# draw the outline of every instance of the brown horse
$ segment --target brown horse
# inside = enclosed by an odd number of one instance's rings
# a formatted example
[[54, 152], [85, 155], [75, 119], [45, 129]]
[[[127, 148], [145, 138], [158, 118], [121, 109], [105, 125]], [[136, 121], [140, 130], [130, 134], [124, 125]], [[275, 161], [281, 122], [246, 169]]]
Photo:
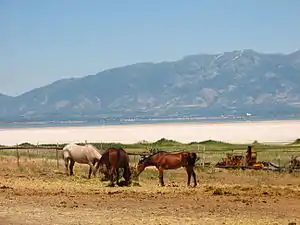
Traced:
[[194, 168], [197, 157], [196, 153], [185, 152], [173, 153], [169, 153], [162, 151], [160, 151], [149, 156], [143, 157], [139, 162], [137, 168], [137, 172], [136, 176], [138, 177], [142, 171], [144, 171], [145, 168], [149, 166], [154, 166], [158, 169], [159, 173], [159, 181], [162, 187], [163, 186], [164, 186], [163, 174], [164, 170], [177, 169], [181, 167], [185, 167], [188, 177], [187, 186], [191, 185], [190, 184], [191, 176], [193, 176], [194, 183], [194, 187], [196, 187], [197, 186], [196, 175]]
[[110, 181], [110, 185], [108, 186], [114, 186], [114, 175], [116, 175], [116, 181], [118, 186], [121, 186], [121, 183], [119, 183], [119, 169], [123, 168], [123, 177], [125, 180], [124, 184], [127, 186], [130, 184], [131, 174], [129, 163], [129, 157], [126, 151], [122, 148], [108, 148], [103, 154], [102, 152], [102, 156], [98, 161], [96, 165], [96, 172], [99, 168], [101, 164], [102, 167], [104, 165], [106, 168], [105, 175], [106, 173], [109, 177]]

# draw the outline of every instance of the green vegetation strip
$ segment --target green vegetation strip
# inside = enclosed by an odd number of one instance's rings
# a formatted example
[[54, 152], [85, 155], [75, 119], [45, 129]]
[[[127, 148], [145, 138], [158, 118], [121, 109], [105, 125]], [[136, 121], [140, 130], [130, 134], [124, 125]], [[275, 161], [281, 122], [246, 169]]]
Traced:
[[[178, 151], [195, 151], [202, 152], [203, 150], [211, 152], [241, 151], [246, 151], [248, 144], [233, 144], [219, 141], [211, 140], [204, 141], [200, 142], [193, 142], [186, 144], [181, 143], [173, 140], [163, 138], [153, 143], [142, 142], [134, 144], [110, 143], [89, 143], [100, 149], [106, 149], [110, 147], [121, 147], [125, 149], [131, 149], [133, 153], [135, 148], [139, 154], [141, 149], [145, 149], [145, 153], [148, 152], [161, 150], [173, 152]], [[291, 143], [285, 144], [262, 144], [257, 142], [251, 143], [257, 151], [263, 151], [270, 150], [274, 151], [278, 150], [280, 151], [287, 150], [285, 151], [300, 150], [300, 138], [295, 141]], [[46, 144], [34, 145], [30, 143], [21, 143], [23, 144], [12, 146], [6, 146], [0, 145], [0, 150], [19, 149], [56, 149], [60, 150], [67, 144]], [[83, 145], [86, 143], [77, 143]]]

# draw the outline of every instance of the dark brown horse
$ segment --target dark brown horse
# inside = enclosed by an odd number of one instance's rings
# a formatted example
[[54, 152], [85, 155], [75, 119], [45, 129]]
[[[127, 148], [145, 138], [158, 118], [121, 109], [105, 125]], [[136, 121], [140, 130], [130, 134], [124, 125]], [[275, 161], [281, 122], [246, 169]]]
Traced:
[[164, 186], [163, 174], [164, 170], [177, 169], [181, 167], [185, 167], [188, 177], [187, 186], [191, 185], [190, 184], [191, 176], [193, 176], [194, 183], [194, 187], [196, 187], [197, 186], [196, 175], [194, 168], [197, 157], [196, 153], [184, 152], [175, 153], [171, 153], [160, 151], [149, 156], [143, 157], [139, 162], [137, 168], [137, 172], [136, 176], [138, 177], [142, 171], [144, 171], [145, 168], [150, 166], [154, 166], [158, 169], [159, 173], [159, 181], [162, 187], [163, 186]]
[[114, 186], [114, 175], [116, 175], [116, 181], [118, 186], [122, 186], [119, 182], [119, 169], [123, 169], [123, 177], [125, 180], [124, 184], [127, 186], [130, 184], [131, 174], [129, 163], [129, 157], [126, 151], [122, 148], [109, 148], [103, 153], [101, 159], [97, 162], [96, 167], [96, 172], [99, 168], [99, 167], [104, 165], [106, 167], [106, 171], [104, 173], [109, 176], [110, 181], [110, 185], [108, 186]]

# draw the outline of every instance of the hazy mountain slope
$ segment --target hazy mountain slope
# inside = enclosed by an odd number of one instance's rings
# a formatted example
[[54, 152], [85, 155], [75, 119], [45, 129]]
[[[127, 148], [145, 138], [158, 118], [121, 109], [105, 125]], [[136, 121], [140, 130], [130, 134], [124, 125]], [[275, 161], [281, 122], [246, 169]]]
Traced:
[[7, 110], [7, 106], [11, 103], [12, 97], [5, 95], [0, 93], [0, 119], [1, 117], [1, 116], [9, 114], [9, 112]]
[[70, 119], [86, 117], [90, 118], [100, 115], [166, 115], [178, 113], [189, 115], [194, 114], [202, 115], [209, 114], [219, 115], [224, 114], [252, 112], [262, 114], [271, 114], [275, 112], [281, 114], [299, 112], [300, 100], [300, 50], [289, 55], [277, 54], [263, 54], [250, 50], [243, 50], [223, 53], [218, 55], [192, 55], [175, 62], [149, 63], [141, 63], [108, 70], [78, 79], [68, 79], [60, 80], [44, 87], [35, 89], [17, 97], [7, 99], [1, 102], [5, 109], [0, 112], [3, 118], [24, 116], [31, 119], [39, 118], [44, 119]]

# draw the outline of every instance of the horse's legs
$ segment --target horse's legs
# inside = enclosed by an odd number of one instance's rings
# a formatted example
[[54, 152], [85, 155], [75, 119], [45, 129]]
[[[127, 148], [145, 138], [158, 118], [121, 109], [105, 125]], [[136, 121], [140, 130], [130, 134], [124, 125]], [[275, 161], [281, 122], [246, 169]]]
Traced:
[[111, 167], [109, 171], [110, 181], [110, 182], [109, 186], [113, 187], [114, 185], [114, 175], [116, 171], [115, 167]]
[[65, 172], [68, 176], [68, 168], [69, 164], [68, 166], [69, 162], [69, 159], [68, 158], [64, 158], [65, 168]]
[[160, 167], [158, 168], [159, 172], [159, 181], [161, 186], [165, 186], [164, 183], [163, 176], [163, 172], [164, 172], [163, 168]]
[[124, 169], [123, 173], [123, 177], [125, 180], [127, 187], [130, 183], [130, 181], [131, 173], [129, 165], [127, 166], [125, 166]]
[[196, 174], [193, 167], [192, 168], [192, 174], [194, 182], [194, 187], [198, 186], [197, 185], [196, 176]]
[[187, 166], [186, 169], [188, 176], [187, 186], [191, 185], [190, 184], [191, 176], [193, 176], [194, 183], [194, 187], [195, 187], [197, 186], [196, 175], [193, 167], [191, 166]]
[[109, 174], [109, 168], [104, 165], [106, 167], [103, 169], [104, 177], [103, 179], [106, 181], [108, 181], [110, 179]]
[[91, 177], [92, 169], [91, 165], [89, 169], [88, 179], [92, 178]]
[[74, 175], [73, 170], [73, 169], [75, 162], [73, 159], [70, 159], [69, 170], [70, 168], [70, 176], [73, 176]]
[[96, 162], [94, 161], [92, 162], [88, 162], [89, 166], [90, 166], [89, 171], [88, 179], [92, 178], [91, 177], [91, 176], [92, 170], [95, 177], [96, 175], [96, 174], [94, 166]]
[[94, 160], [92, 166], [93, 164], [93, 173], [94, 177], [96, 177], [96, 173], [97, 171], [95, 167], [95, 166], [97, 162], [97, 160]]
[[95, 177], [96, 177], [96, 173], [98, 168], [100, 167], [100, 163], [99, 162], [95, 168], [95, 164], [99, 161], [95, 158], [94, 159], [88, 162], [89, 167], [90, 166], [88, 178], [89, 180], [91, 177], [92, 171], [94, 176]]
[[120, 185], [119, 180], [119, 169], [116, 169], [116, 182], [118, 186]]
[[186, 168], [187, 176], [188, 174], [187, 186], [191, 185], [190, 184], [191, 174], [191, 170], [189, 166], [187, 166]]

